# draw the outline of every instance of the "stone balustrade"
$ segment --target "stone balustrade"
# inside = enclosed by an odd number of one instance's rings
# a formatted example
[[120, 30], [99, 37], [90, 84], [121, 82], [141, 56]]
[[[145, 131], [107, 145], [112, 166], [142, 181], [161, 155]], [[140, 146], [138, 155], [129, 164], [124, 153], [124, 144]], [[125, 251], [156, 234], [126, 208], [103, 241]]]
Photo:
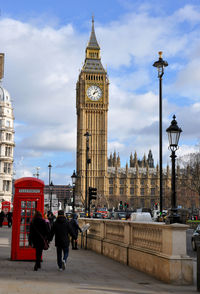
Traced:
[[86, 224], [90, 224], [89, 230], [82, 237], [83, 248], [87, 243], [87, 248], [95, 251], [106, 256], [151, 275], [158, 279], [168, 283], [179, 284], [193, 284], [193, 268], [192, 259], [186, 255], [186, 230], [188, 226], [180, 224], [167, 225], [163, 223], [148, 223], [140, 222], [103, 220], [97, 219], [80, 219], [79, 224], [81, 227]]

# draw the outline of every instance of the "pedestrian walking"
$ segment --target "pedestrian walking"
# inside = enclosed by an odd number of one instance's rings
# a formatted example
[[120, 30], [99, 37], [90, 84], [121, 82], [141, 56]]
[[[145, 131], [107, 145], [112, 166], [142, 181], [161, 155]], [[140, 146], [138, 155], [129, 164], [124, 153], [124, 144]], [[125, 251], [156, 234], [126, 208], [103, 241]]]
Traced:
[[69, 244], [70, 242], [69, 235], [75, 237], [75, 235], [69, 224], [69, 222], [66, 218], [63, 210], [58, 210], [58, 215], [55, 222], [53, 223], [51, 231], [51, 236], [50, 240], [52, 240], [55, 234], [55, 244], [57, 251], [57, 260], [58, 270], [60, 271], [65, 270], [67, 258], [68, 258], [69, 250]]
[[9, 211], [6, 216], [8, 221], [8, 227], [10, 228], [12, 225], [12, 213], [13, 212]]
[[36, 249], [36, 262], [34, 266], [34, 271], [36, 271], [41, 268], [41, 260], [43, 249], [44, 249], [47, 242], [49, 242], [50, 237], [50, 233], [48, 229], [45, 221], [42, 217], [42, 215], [40, 211], [36, 211], [34, 216], [31, 222], [30, 226], [29, 241], [29, 245]]
[[50, 211], [49, 210], [47, 216], [50, 223], [51, 228], [53, 224], [53, 222], [54, 222], [56, 218], [54, 214]]
[[51, 227], [50, 220], [49, 222], [48, 216], [46, 210], [44, 213], [44, 219], [46, 223], [48, 231], [49, 231], [49, 235], [50, 235]]
[[77, 242], [78, 236], [78, 231], [82, 232], [82, 231], [78, 224], [78, 217], [76, 213], [73, 213], [72, 215], [72, 219], [70, 220], [70, 224], [74, 233], [75, 237], [75, 239], [72, 235], [71, 241], [72, 249], [74, 250], [78, 250]]
[[5, 215], [4, 211], [2, 210], [1, 209], [0, 216], [0, 227], [2, 227]]

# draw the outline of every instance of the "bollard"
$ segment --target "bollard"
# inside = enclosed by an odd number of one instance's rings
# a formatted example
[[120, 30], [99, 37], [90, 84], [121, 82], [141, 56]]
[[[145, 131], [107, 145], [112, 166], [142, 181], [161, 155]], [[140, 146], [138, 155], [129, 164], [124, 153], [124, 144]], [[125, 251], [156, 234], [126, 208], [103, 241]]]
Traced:
[[197, 291], [200, 292], [200, 237], [198, 237], [198, 241], [196, 242], [197, 252]]

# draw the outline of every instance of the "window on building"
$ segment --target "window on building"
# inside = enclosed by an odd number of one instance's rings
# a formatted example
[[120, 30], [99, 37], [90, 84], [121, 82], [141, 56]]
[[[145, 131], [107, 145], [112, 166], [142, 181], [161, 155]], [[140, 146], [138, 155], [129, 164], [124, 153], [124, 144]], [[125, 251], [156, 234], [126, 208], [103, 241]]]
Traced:
[[12, 135], [10, 133], [6, 133], [6, 139], [7, 141], [11, 141]]
[[3, 189], [4, 193], [6, 191], [7, 193], [10, 189], [10, 181], [8, 181], [4, 180], [3, 183]]
[[134, 187], [130, 188], [130, 195], [134, 195], [134, 188], [132, 188]]
[[134, 183], [134, 179], [132, 177], [130, 180], [130, 184], [133, 185]]
[[140, 195], [143, 196], [144, 196], [144, 188], [141, 188], [140, 191]]
[[9, 174], [10, 174], [11, 170], [11, 164], [9, 163], [4, 163], [4, 173]]
[[140, 184], [143, 185], [144, 185], [144, 179], [141, 179]]
[[154, 196], [155, 194], [155, 188], [151, 188], [151, 196]]
[[109, 178], [109, 184], [111, 184], [112, 186], [113, 182], [113, 178]]
[[124, 188], [120, 188], [120, 195], [123, 195], [124, 193]]
[[153, 178], [151, 181], [151, 185], [155, 185], [155, 180]]
[[6, 127], [10, 127], [11, 124], [9, 120], [6, 120]]
[[120, 179], [120, 184], [124, 184], [124, 179]]
[[112, 195], [113, 193], [113, 187], [109, 187], [109, 194]]
[[5, 156], [11, 156], [11, 151], [12, 151], [11, 147], [6, 146], [5, 149]]

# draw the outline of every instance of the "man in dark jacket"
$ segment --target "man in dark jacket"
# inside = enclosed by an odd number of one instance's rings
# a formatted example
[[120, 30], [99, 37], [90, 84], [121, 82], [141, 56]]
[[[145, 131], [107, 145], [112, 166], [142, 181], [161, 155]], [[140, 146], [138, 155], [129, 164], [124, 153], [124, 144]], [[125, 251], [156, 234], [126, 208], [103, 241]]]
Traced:
[[0, 213], [0, 227], [2, 227], [5, 215], [4, 211], [2, 210]]
[[[70, 243], [69, 237], [69, 233], [72, 237], [76, 237], [70, 226], [68, 221], [64, 215], [64, 211], [63, 210], [59, 210], [58, 212], [58, 216], [55, 222], [53, 223], [51, 231], [51, 239], [52, 241], [54, 234], [55, 236], [55, 245], [57, 249], [57, 260], [58, 268], [60, 271], [65, 270], [66, 262], [68, 256], [69, 250], [69, 241]], [[62, 252], [63, 254], [63, 259], [62, 256]]]

